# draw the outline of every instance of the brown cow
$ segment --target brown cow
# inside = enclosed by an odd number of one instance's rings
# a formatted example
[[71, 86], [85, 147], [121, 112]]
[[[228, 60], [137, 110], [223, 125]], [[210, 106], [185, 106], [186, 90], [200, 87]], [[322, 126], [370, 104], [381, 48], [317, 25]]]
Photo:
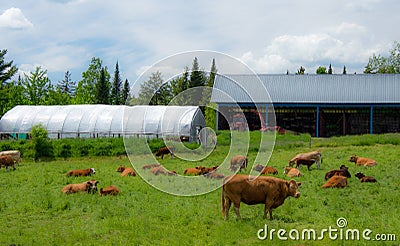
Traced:
[[78, 170], [74, 170], [67, 172], [66, 176], [68, 177], [71, 176], [91, 176], [91, 175], [96, 173], [94, 168], [87, 168], [89, 169]]
[[230, 166], [230, 170], [233, 172], [237, 170], [238, 168], [246, 170], [248, 164], [248, 160], [246, 156], [241, 155], [237, 155], [231, 158]]
[[290, 196], [297, 198], [301, 195], [297, 187], [302, 183], [298, 183], [294, 180], [289, 181], [273, 177], [268, 176], [250, 177], [246, 175], [237, 174], [232, 176], [226, 177], [223, 182], [222, 193], [222, 213], [226, 221], [232, 201], [234, 205], [234, 210], [238, 218], [241, 218], [239, 210], [240, 206], [240, 202], [250, 205], [259, 204], [265, 204], [264, 213], [264, 218], [266, 218], [268, 211], [271, 219], [273, 219], [272, 214], [272, 209], [276, 208], [283, 204], [286, 198]]
[[326, 188], [343, 188], [347, 186], [347, 177], [336, 175], [334, 175], [321, 187]]
[[194, 168], [188, 168], [184, 170], [184, 174], [187, 175], [192, 175], [196, 176], [199, 175], [203, 175], [205, 172], [205, 167], [199, 166], [198, 166]]
[[10, 155], [3, 155], [5, 156], [0, 156], [0, 169], [3, 166], [5, 166], [6, 170], [10, 169], [9, 168], [9, 167], [13, 167], [13, 170], [16, 170], [15, 163], [15, 162], [12, 156]]
[[16, 150], [5, 150], [7, 151], [2, 151], [0, 152], [0, 156], [3, 156], [8, 155], [12, 156], [12, 157], [16, 164], [20, 163], [21, 157], [20, 151]]
[[85, 182], [77, 184], [69, 184], [65, 186], [62, 190], [62, 192], [66, 194], [70, 194], [75, 193], [80, 191], [82, 192], [87, 191], [85, 192], [94, 194], [97, 193], [97, 183], [98, 185], [99, 181], [94, 180], [90, 180]]
[[325, 176], [325, 180], [327, 180], [333, 176], [336, 175], [340, 176], [344, 176], [348, 178], [351, 178], [351, 174], [348, 171], [348, 167], [344, 166], [346, 165], [341, 165], [339, 170], [332, 170], [326, 173]]
[[213, 167], [205, 167], [203, 171], [203, 175], [204, 174], [210, 173], [214, 171], [219, 167], [217, 166], [215, 166]]
[[271, 166], [265, 166], [265, 167], [262, 165], [261, 164], [257, 164], [257, 165], [253, 167], [253, 170], [260, 172], [262, 174], [266, 174], [264, 175], [269, 174], [278, 174], [278, 170]]
[[211, 172], [204, 174], [204, 178], [205, 177], [212, 179], [223, 179], [225, 176], [222, 174], [221, 174], [214, 172]]
[[377, 162], [374, 160], [369, 158], [359, 157], [355, 156], [357, 155], [352, 155], [349, 160], [350, 162], [354, 162], [356, 166], [360, 166], [361, 165], [369, 167], [377, 165]]
[[100, 188], [99, 195], [99, 196], [106, 195], [117, 195], [121, 192], [120, 191], [116, 186], [110, 185], [112, 186], [109, 186], [105, 188]]
[[293, 168], [288, 166], [286, 168], [285, 166], [284, 173], [285, 174], [289, 177], [293, 178], [294, 177], [298, 177], [302, 176], [302, 174], [297, 168]]
[[168, 146], [166, 147], [161, 148], [156, 152], [155, 156], [157, 157], [161, 156], [162, 160], [163, 159], [164, 155], [169, 154], [172, 156], [170, 157], [174, 157], [174, 147], [172, 146]]
[[134, 170], [132, 168], [123, 166], [122, 165], [118, 167], [116, 171], [119, 172], [121, 172], [121, 176], [136, 176], [136, 174]]
[[150, 165], [145, 165], [141, 168], [144, 169], [149, 169], [160, 166], [160, 164], [148, 164]]
[[[301, 160], [300, 162], [306, 163], [304, 162], [313, 160], [315, 163], [316, 161], [317, 169], [319, 169], [322, 161], [322, 155], [320, 151], [312, 151], [310, 152], [297, 154], [296, 156], [289, 161], [289, 166], [293, 166], [295, 163], [297, 168], [300, 165], [296, 163], [298, 162], [296, 161]], [[309, 165], [311, 166], [310, 163]]]
[[177, 175], [176, 171], [169, 171], [165, 170], [163, 166], [160, 165], [160, 166], [152, 168], [152, 169], [149, 171], [155, 175], [161, 175], [159, 174], [173, 176]]
[[377, 181], [374, 177], [370, 176], [365, 176], [363, 173], [359, 172], [354, 175], [361, 181], [359, 182], [377, 182]]
[[308, 170], [310, 170], [310, 166], [315, 163], [315, 160], [313, 159], [308, 160], [306, 159], [297, 159], [295, 163], [296, 163], [296, 168], [299, 168], [301, 164], [302, 165], [306, 165]]

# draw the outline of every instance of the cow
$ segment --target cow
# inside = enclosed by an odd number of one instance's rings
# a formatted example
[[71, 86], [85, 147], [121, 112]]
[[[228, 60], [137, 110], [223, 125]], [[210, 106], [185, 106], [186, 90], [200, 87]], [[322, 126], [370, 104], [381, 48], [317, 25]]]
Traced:
[[132, 168], [123, 166], [122, 165], [118, 167], [116, 171], [119, 172], [121, 172], [121, 176], [136, 176], [136, 174], [134, 170]]
[[157, 157], [161, 156], [162, 160], [163, 159], [164, 155], [169, 154], [172, 156], [170, 157], [174, 157], [174, 147], [172, 146], [168, 146], [166, 147], [161, 148], [156, 152], [155, 156]]
[[297, 198], [301, 197], [298, 188], [302, 183], [298, 183], [294, 180], [285, 180], [274, 177], [268, 176], [251, 177], [247, 175], [237, 174], [235, 175], [226, 177], [223, 181], [222, 194], [222, 214], [225, 220], [227, 220], [230, 207], [233, 201], [234, 206], [234, 210], [238, 219], [241, 219], [239, 208], [241, 202], [249, 205], [260, 204], [265, 204], [264, 213], [264, 218], [266, 218], [268, 212], [271, 221], [273, 218], [272, 213], [272, 209], [276, 208], [283, 204], [286, 198], [290, 196]]
[[354, 175], [361, 181], [359, 182], [377, 182], [377, 181], [374, 177], [370, 176], [365, 176], [363, 173], [359, 172]]
[[356, 166], [360, 166], [361, 165], [369, 167], [378, 165], [376, 164], [378, 163], [374, 160], [369, 158], [359, 157], [355, 155], [352, 155], [349, 160], [350, 162], [354, 162]]
[[16, 170], [15, 163], [15, 162], [12, 156], [10, 155], [2, 155], [4, 156], [0, 156], [0, 169], [3, 165], [6, 169], [7, 170], [11, 167], [13, 167], [13, 170]]
[[169, 171], [165, 170], [163, 166], [160, 165], [160, 166], [152, 168], [152, 169], [149, 171], [155, 175], [160, 175], [160, 174], [164, 175], [173, 176], [177, 175], [176, 171]]
[[[299, 162], [305, 163], [305, 161], [309, 161], [313, 160], [315, 163], [316, 161], [317, 169], [319, 169], [322, 161], [322, 155], [320, 151], [312, 151], [310, 152], [297, 154], [296, 156], [289, 161], [289, 166], [293, 166], [295, 163], [297, 168], [300, 164], [297, 164], [297, 160], [302, 160]], [[311, 166], [311, 164], [309, 164], [308, 167]]]
[[333, 176], [336, 175], [340, 176], [344, 176], [348, 178], [351, 178], [351, 175], [348, 170], [348, 167], [344, 166], [346, 165], [341, 165], [339, 169], [340, 170], [332, 170], [326, 173], [325, 176], [325, 180], [327, 180]]
[[214, 171], [218, 168], [217, 164], [216, 166], [210, 167], [205, 167], [203, 171], [203, 175], [209, 173], [213, 172]]
[[296, 168], [299, 168], [301, 164], [302, 165], [306, 165], [308, 170], [310, 171], [310, 166], [315, 163], [315, 159], [309, 159], [311, 160], [305, 159], [297, 159], [295, 163], [296, 163]]
[[93, 168], [86, 168], [88, 169], [78, 170], [74, 170], [67, 172], [66, 176], [68, 177], [71, 176], [91, 176], [91, 175], [96, 173], [95, 169]]
[[262, 174], [266, 174], [264, 175], [269, 174], [278, 174], [278, 170], [271, 166], [262, 166], [261, 164], [257, 164], [257, 165], [253, 167], [253, 170], [260, 172]]
[[214, 172], [210, 172], [205, 174], [202, 176], [212, 179], [223, 179], [225, 176], [222, 174], [221, 174]]
[[148, 164], [150, 165], [145, 165], [141, 168], [144, 169], [149, 169], [160, 166], [160, 164]]
[[100, 188], [99, 195], [99, 196], [106, 195], [117, 195], [121, 192], [120, 191], [116, 186], [110, 185], [112, 186], [109, 186], [105, 188]]
[[78, 192], [85, 192], [85, 191], [90, 194], [90, 193], [94, 194], [97, 193], [97, 184], [100, 182], [95, 180], [90, 180], [85, 182], [77, 184], [69, 184], [64, 187], [63, 186], [62, 192], [66, 194], [70, 194]]
[[326, 188], [343, 188], [347, 186], [347, 177], [343, 176], [335, 175], [328, 179], [328, 181], [321, 187]]
[[8, 150], [6, 151], [2, 151], [0, 152], [0, 156], [3, 156], [8, 155], [12, 156], [12, 157], [16, 164], [20, 163], [21, 157], [20, 151], [16, 150]]
[[205, 167], [199, 166], [192, 168], [188, 168], [184, 170], [183, 174], [188, 175], [192, 175], [196, 176], [199, 175], [203, 175], [205, 172]]
[[247, 166], [248, 164], [248, 160], [246, 156], [240, 155], [236, 155], [231, 158], [230, 165], [230, 170], [233, 172], [237, 170], [239, 167], [239, 170], [244, 169], [246, 171]]
[[302, 176], [302, 173], [296, 168], [290, 167], [288, 166], [284, 168], [284, 174], [285, 174], [289, 177], [293, 178], [294, 177], [298, 177]]

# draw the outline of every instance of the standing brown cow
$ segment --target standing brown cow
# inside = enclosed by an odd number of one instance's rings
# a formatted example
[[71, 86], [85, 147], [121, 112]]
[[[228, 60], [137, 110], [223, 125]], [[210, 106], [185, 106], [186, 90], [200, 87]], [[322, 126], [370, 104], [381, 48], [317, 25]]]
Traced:
[[0, 156], [0, 169], [3, 166], [5, 166], [6, 170], [10, 169], [9, 168], [9, 167], [13, 167], [13, 170], [16, 170], [15, 166], [15, 162], [12, 156], [10, 155], [3, 155], [5, 156]]
[[244, 169], [246, 171], [247, 166], [248, 164], [248, 160], [246, 156], [241, 155], [237, 155], [231, 158], [230, 166], [230, 170], [233, 172], [237, 170], [239, 167], [239, 170]]
[[[310, 151], [312, 152], [302, 153], [298, 154], [289, 161], [289, 166], [291, 166], [295, 163], [297, 168], [300, 164], [304, 164], [308, 165], [308, 169], [310, 165], [311, 167], [311, 160], [315, 162], [316, 162], [317, 168], [318, 169], [320, 169], [320, 165], [322, 161], [322, 155], [320, 151]], [[299, 159], [300, 163], [296, 163]]]
[[241, 218], [239, 210], [241, 201], [242, 202], [249, 205], [260, 204], [265, 204], [264, 213], [264, 219], [269, 211], [270, 220], [273, 220], [272, 213], [272, 209], [276, 208], [283, 204], [286, 198], [290, 196], [297, 198], [301, 195], [297, 187], [302, 183], [298, 183], [294, 180], [289, 181], [273, 177], [267, 176], [251, 177], [247, 175], [242, 175], [241, 174], [230, 176], [225, 178], [223, 182], [222, 193], [222, 213], [225, 220], [227, 220], [230, 207], [233, 201], [235, 212], [238, 218]]

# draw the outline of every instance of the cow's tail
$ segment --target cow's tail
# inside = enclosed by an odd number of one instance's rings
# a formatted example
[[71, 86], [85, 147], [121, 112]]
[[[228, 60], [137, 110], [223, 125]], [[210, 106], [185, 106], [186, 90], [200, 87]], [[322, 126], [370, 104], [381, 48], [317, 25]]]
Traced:
[[225, 216], [225, 182], [223, 181], [222, 191], [221, 198], [221, 207], [222, 215]]

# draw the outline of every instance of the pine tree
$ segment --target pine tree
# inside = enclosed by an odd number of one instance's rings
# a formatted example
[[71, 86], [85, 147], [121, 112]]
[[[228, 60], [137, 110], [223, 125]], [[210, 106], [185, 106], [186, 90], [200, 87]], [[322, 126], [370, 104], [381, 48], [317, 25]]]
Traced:
[[343, 69], [343, 74], [347, 74], [346, 66], [344, 66]]
[[69, 96], [73, 96], [76, 88], [76, 83], [71, 80], [71, 73], [68, 71], [66, 71], [65, 75], [64, 80], [58, 82], [57, 87], [60, 88], [61, 93], [65, 93], [69, 95]]
[[121, 103], [122, 105], [126, 105], [128, 101], [128, 100], [130, 97], [130, 91], [129, 82], [127, 78], [124, 83], [121, 95]]
[[111, 96], [110, 100], [112, 105], [119, 105], [123, 102], [121, 92], [122, 83], [119, 72], [119, 65], [117, 61], [114, 73], [114, 76], [111, 91]]
[[106, 68], [102, 68], [100, 72], [100, 77], [98, 82], [96, 85], [96, 92], [95, 103], [100, 104], [109, 104], [109, 90], [110, 92], [109, 85], [109, 81], [107, 81], [106, 76], [106, 72], [107, 74]]
[[333, 72], [331, 64], [330, 63], [328, 70], [328, 74], [333, 74]]
[[195, 57], [192, 66], [192, 70], [190, 76], [190, 80], [188, 86], [188, 88], [191, 88], [205, 85], [205, 77], [202, 71], [200, 71], [199, 65], [197, 57]]
[[215, 59], [212, 60], [211, 70], [210, 68], [210, 73], [207, 84], [209, 87], [213, 87], [215, 79], [217, 72], [216, 64], [215, 63]]

